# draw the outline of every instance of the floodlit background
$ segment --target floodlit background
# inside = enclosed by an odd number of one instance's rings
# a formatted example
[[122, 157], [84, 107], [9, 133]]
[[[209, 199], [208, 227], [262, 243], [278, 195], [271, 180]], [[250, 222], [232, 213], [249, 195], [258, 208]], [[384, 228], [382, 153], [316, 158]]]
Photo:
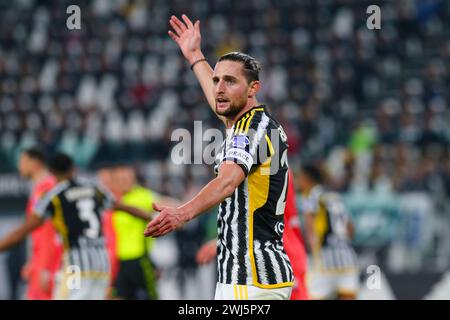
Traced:
[[[202, 121], [203, 129], [221, 126], [207, 105], [200, 88], [177, 46], [167, 35], [169, 16], [185, 13], [193, 19], [201, 19], [203, 51], [213, 65], [218, 56], [237, 49], [251, 54], [263, 64], [260, 99], [283, 125], [289, 139], [289, 161], [294, 173], [302, 161], [314, 161], [328, 169], [331, 177], [328, 186], [342, 193], [351, 211], [356, 228], [354, 243], [362, 264], [360, 299], [450, 298], [450, 62], [450, 2], [445, 0], [366, 1], [362, 0], [172, 0], [12, 1], [0, 0], [0, 236], [23, 219], [29, 184], [17, 175], [16, 164], [21, 149], [37, 144], [49, 151], [62, 150], [73, 156], [83, 174], [90, 174], [101, 163], [112, 159], [133, 162], [146, 186], [156, 191], [187, 200], [214, 175], [211, 165], [175, 165], [171, 159], [171, 133], [177, 128], [193, 129], [195, 121]], [[215, 285], [215, 264], [198, 268], [193, 257], [200, 244], [216, 235], [214, 211], [172, 235], [157, 240], [151, 255], [162, 271], [159, 286], [161, 299], [212, 299]], [[24, 288], [18, 273], [27, 253], [24, 244], [9, 252], [0, 254], [0, 299], [20, 299]], [[375, 3], [381, 7], [381, 30], [368, 30], [366, 7]], [[66, 8], [75, 3], [81, 8], [81, 30], [68, 30]], [[382, 281], [381, 290], [369, 290], [366, 285], [368, 265], [380, 266]], [[202, 141], [200, 132], [193, 140]]]

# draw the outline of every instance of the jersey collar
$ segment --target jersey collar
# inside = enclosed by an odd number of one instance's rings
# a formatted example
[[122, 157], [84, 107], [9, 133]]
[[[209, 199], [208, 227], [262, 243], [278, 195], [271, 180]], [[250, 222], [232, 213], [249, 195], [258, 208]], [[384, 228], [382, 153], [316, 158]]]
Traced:
[[266, 109], [266, 107], [263, 103], [262, 105], [256, 106], [253, 107], [243, 114], [234, 122], [233, 126], [233, 128], [235, 124], [247, 115], [253, 111], [265, 111]]

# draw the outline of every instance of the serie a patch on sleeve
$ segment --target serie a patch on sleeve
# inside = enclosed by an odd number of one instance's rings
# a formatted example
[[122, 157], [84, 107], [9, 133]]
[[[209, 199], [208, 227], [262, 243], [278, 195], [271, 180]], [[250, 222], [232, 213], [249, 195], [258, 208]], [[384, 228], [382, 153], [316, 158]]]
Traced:
[[237, 148], [245, 149], [248, 144], [249, 146], [249, 139], [247, 136], [243, 135], [232, 136], [232, 147]]

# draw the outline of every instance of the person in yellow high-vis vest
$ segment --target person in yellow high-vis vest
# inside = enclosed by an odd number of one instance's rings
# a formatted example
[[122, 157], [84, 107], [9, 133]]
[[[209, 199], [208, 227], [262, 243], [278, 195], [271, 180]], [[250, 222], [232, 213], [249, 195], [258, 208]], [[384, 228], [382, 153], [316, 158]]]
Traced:
[[[115, 232], [116, 244], [116, 254], [119, 261], [119, 268], [114, 287], [114, 294], [116, 298], [127, 299], [158, 299], [156, 276], [155, 267], [150, 258], [150, 251], [154, 243], [154, 239], [150, 238], [145, 238], [143, 234], [148, 221], [133, 217], [121, 211], [114, 211], [112, 218], [113, 228]], [[176, 200], [162, 196], [151, 190], [142, 186], [137, 182], [135, 170], [132, 166], [124, 165], [118, 165], [113, 170], [112, 174], [114, 182], [120, 191], [121, 195], [121, 201], [125, 204], [132, 204], [136, 207], [149, 212], [153, 211], [152, 207], [154, 200], [168, 205], [176, 203]]]

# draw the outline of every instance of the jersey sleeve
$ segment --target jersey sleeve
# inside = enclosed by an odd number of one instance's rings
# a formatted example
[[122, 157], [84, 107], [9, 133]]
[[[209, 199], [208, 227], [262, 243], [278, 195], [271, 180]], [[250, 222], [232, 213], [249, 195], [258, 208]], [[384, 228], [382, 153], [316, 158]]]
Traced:
[[42, 218], [47, 218], [53, 216], [54, 212], [54, 210], [53, 199], [58, 196], [57, 195], [51, 194], [47, 194], [39, 200], [37, 201], [32, 210], [35, 214]]
[[301, 207], [303, 214], [316, 214], [318, 210], [319, 204], [319, 198], [317, 194], [312, 193], [304, 198], [301, 202]]
[[240, 166], [244, 172], [245, 175], [247, 176], [252, 166], [254, 161], [253, 157], [250, 152], [249, 137], [245, 135], [232, 135], [230, 143], [229, 141], [230, 146], [227, 150], [225, 155], [224, 160], [232, 161]]
[[262, 118], [261, 115], [255, 115], [248, 118], [244, 118], [237, 122], [230, 137], [228, 138], [227, 147], [224, 159], [237, 163], [243, 170], [246, 177], [252, 169], [265, 161], [270, 155], [269, 140], [266, 138], [269, 121], [269, 117]]

